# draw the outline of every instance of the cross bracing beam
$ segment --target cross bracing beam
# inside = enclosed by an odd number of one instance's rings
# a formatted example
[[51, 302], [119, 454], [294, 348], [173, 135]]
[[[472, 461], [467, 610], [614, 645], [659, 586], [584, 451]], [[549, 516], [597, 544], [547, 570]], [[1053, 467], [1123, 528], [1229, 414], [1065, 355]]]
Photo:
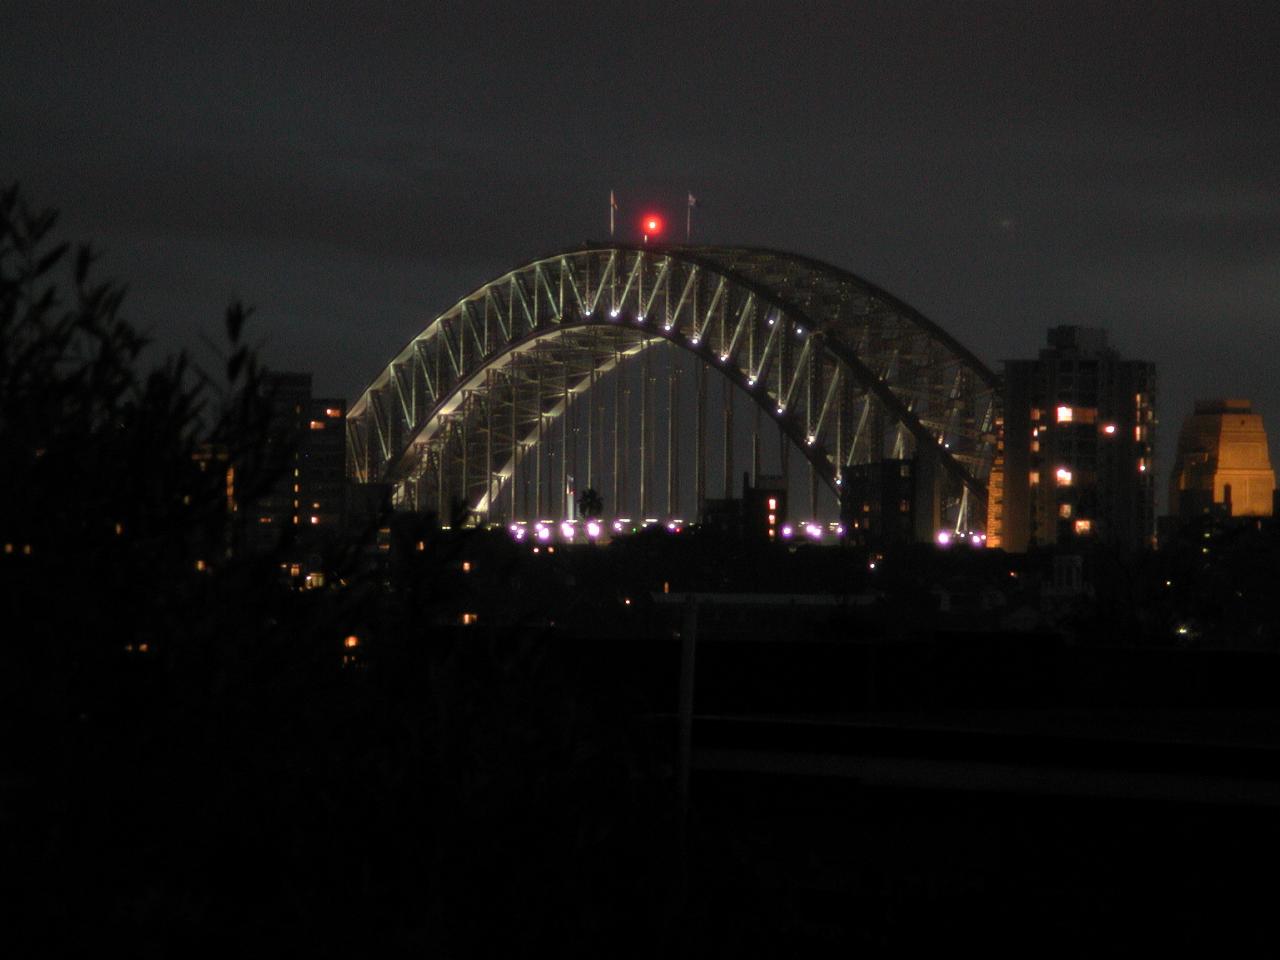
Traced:
[[[892, 426], [902, 455], [926, 445], [937, 449], [940, 464], [960, 490], [969, 490], [968, 509], [979, 515], [995, 443], [991, 431], [998, 380], [950, 335], [892, 296], [845, 271], [802, 257], [775, 251], [720, 247], [640, 247], [609, 245], [569, 251], [527, 264], [476, 290], [429, 324], [369, 387], [348, 414], [353, 477], [395, 483], [431, 472], [415, 461], [429, 452], [435, 472], [443, 477], [451, 457], [464, 458], [467, 476], [453, 479], [483, 514], [491, 501], [516, 502], [508, 484], [521, 456], [537, 455], [538, 422], [544, 437], [559, 437], [561, 459], [571, 454], [568, 426], [548, 431], [548, 421], [563, 415], [564, 397], [574, 402], [619, 361], [643, 350], [645, 341], [673, 344], [719, 372], [761, 407], [810, 461], [815, 476], [834, 488], [845, 467], [888, 455], [880, 440]], [[568, 384], [544, 410], [528, 410], [525, 365], [535, 357], [550, 382]], [[458, 443], [483, 445], [458, 451]]]

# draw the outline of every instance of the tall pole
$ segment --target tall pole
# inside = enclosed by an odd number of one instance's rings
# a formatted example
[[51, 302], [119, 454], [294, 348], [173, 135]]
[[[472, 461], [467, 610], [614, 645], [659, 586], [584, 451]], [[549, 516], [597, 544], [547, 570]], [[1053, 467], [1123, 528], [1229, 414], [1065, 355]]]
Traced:
[[485, 464], [485, 477], [486, 522], [492, 521], [495, 515], [493, 465], [493, 411], [494, 405], [493, 372], [490, 368], [486, 373], [486, 384], [485, 395], [486, 399]]
[[[790, 444], [784, 427], [779, 423], [780, 470], [783, 480], [783, 486], [789, 493], [790, 487], [789, 466]], [[790, 503], [790, 496], [788, 500]]]
[[668, 518], [674, 517], [678, 511], [678, 446], [675, 428], [677, 420], [679, 358], [672, 349], [670, 358], [671, 362], [668, 368], [667, 450], [667, 498], [666, 511]]
[[441, 439], [437, 446], [437, 524], [443, 527], [447, 518], [445, 510], [445, 468], [444, 464], [448, 432], [447, 422], [441, 432]]
[[628, 382], [624, 384], [621, 421], [622, 429], [622, 453], [619, 465], [621, 477], [621, 496], [624, 507], [623, 512], [628, 515], [632, 513], [629, 497], [629, 473], [628, 466], [631, 447], [631, 433], [630, 410], [631, 384]]
[[[461, 444], [459, 470], [460, 476], [460, 487], [459, 492], [464, 508], [469, 503], [468, 474], [469, 461], [468, 457], [469, 449], [469, 415], [468, 404], [475, 399], [464, 390], [461, 408], [460, 439]], [[451, 523], [452, 519], [452, 502], [450, 507]]]
[[593, 365], [589, 376], [589, 385], [587, 393], [587, 421], [586, 484], [587, 488], [594, 489], [595, 484], [594, 471], [594, 444], [597, 401], [595, 390], [597, 382], [597, 372], [594, 365], [594, 354], [592, 360]]
[[759, 404], [755, 404], [752, 444], [752, 487], [758, 486], [762, 455], [760, 434], [762, 418], [762, 409]]
[[640, 519], [642, 520], [649, 515], [649, 492], [647, 484], [649, 469], [648, 459], [651, 449], [648, 444], [650, 422], [649, 411], [650, 403], [651, 353], [649, 342], [646, 338], [642, 343], [640, 408], [639, 479]]
[[621, 482], [620, 468], [621, 464], [620, 449], [620, 429], [623, 399], [622, 365], [621, 354], [616, 354], [615, 359], [614, 375], [615, 393], [613, 411], [613, 428], [612, 497], [612, 507], [615, 518], [622, 515]]
[[733, 409], [732, 384], [726, 376], [722, 381], [722, 403], [723, 423], [724, 499], [732, 499], [735, 488], [733, 474], [734, 469], [733, 460]]
[[567, 360], [563, 367], [562, 390], [561, 438], [560, 491], [558, 498], [562, 518], [572, 516], [572, 509], [568, 507], [570, 466], [570, 432], [569, 427], [570, 409], [569, 368]]
[[542, 520], [544, 515], [543, 482], [542, 474], [544, 422], [543, 411], [543, 365], [540, 353], [535, 352], [536, 378], [536, 414], [537, 418], [536, 433], [536, 439], [534, 451], [535, 463], [535, 519]]
[[703, 519], [704, 504], [706, 493], [706, 437], [707, 371], [708, 363], [698, 360], [696, 371], [696, 406], [695, 417], [696, 421], [695, 442], [695, 510], [700, 523]]
[[511, 473], [508, 480], [511, 520], [517, 519], [517, 478], [519, 474], [519, 448], [517, 436], [517, 379], [514, 365], [510, 371], [509, 379], [511, 392], [510, 443]]

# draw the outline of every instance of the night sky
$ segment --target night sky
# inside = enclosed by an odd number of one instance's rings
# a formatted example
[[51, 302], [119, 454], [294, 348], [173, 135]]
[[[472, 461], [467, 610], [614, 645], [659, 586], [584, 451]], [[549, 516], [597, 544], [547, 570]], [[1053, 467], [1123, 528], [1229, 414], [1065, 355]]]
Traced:
[[1, 2], [0, 19], [0, 181], [20, 180], [33, 201], [62, 208], [64, 233], [101, 246], [105, 271], [130, 283], [130, 311], [166, 351], [220, 336], [221, 313], [232, 296], [253, 304], [268, 363], [315, 372], [318, 391], [354, 398], [416, 331], [473, 287], [532, 257], [607, 236], [609, 189], [617, 190], [627, 240], [642, 209], [664, 209], [682, 235], [685, 191], [699, 197], [694, 240], [774, 246], [821, 257], [881, 285], [937, 321], [996, 369], [1003, 358], [1034, 356], [1051, 324], [1103, 325], [1124, 354], [1158, 363], [1161, 488], [1167, 482], [1173, 436], [1196, 396], [1250, 396], [1273, 431], [1272, 456], [1280, 461], [1280, 379], [1273, 378], [1280, 285], [1280, 8], [1275, 3], [759, 4], [431, 4], [415, 14], [396, 4], [231, 5]]

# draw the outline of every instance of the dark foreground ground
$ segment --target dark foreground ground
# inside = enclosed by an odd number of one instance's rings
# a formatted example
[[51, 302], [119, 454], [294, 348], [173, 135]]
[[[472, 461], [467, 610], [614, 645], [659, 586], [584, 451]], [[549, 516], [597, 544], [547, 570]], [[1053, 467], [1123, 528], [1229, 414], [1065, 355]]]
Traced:
[[1280, 713], [1271, 702], [1279, 664], [1274, 657], [1068, 649], [1048, 640], [953, 636], [924, 645], [779, 642], [749, 648], [712, 636], [699, 651], [690, 798], [682, 833], [675, 710], [679, 657], [675, 641], [462, 633], [429, 646], [389, 649], [356, 668], [302, 668], [291, 655], [254, 667], [252, 683], [229, 667], [212, 686], [126, 670], [79, 714], [10, 732], [3, 796], [3, 894], [15, 954], [166, 956], [198, 953], [476, 956], [553, 954], [606, 956], [911, 955], [937, 951], [1091, 956], [1173, 949], [1274, 948], [1276, 864], [1280, 862]]

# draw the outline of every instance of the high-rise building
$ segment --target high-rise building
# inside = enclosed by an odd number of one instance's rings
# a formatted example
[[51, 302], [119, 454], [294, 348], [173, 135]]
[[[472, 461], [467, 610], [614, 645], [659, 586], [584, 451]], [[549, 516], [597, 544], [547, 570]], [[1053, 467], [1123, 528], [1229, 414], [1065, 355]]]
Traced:
[[267, 467], [272, 479], [267, 490], [243, 506], [244, 546], [250, 552], [267, 552], [286, 542], [295, 545], [299, 563], [305, 566], [305, 554], [314, 548], [325, 536], [336, 533], [342, 522], [345, 502], [345, 399], [312, 397], [312, 376], [307, 373], [272, 372], [263, 376], [263, 387], [271, 401], [271, 414], [267, 437]]
[[1224, 516], [1272, 516], [1275, 475], [1269, 459], [1267, 439], [1261, 415], [1254, 413], [1247, 399], [1220, 399], [1196, 402], [1193, 413], [1184, 420], [1178, 439], [1176, 459], [1170, 485], [1169, 514], [1185, 521], [1211, 512]]
[[1154, 539], [1154, 478], [1153, 467], [1155, 366], [1148, 362], [1122, 359], [1107, 343], [1105, 330], [1065, 325], [1049, 330], [1048, 345], [1035, 360], [1006, 360], [1000, 445], [989, 489], [988, 544], [1019, 553], [1031, 546], [1091, 541], [1129, 549], [1150, 546]]

